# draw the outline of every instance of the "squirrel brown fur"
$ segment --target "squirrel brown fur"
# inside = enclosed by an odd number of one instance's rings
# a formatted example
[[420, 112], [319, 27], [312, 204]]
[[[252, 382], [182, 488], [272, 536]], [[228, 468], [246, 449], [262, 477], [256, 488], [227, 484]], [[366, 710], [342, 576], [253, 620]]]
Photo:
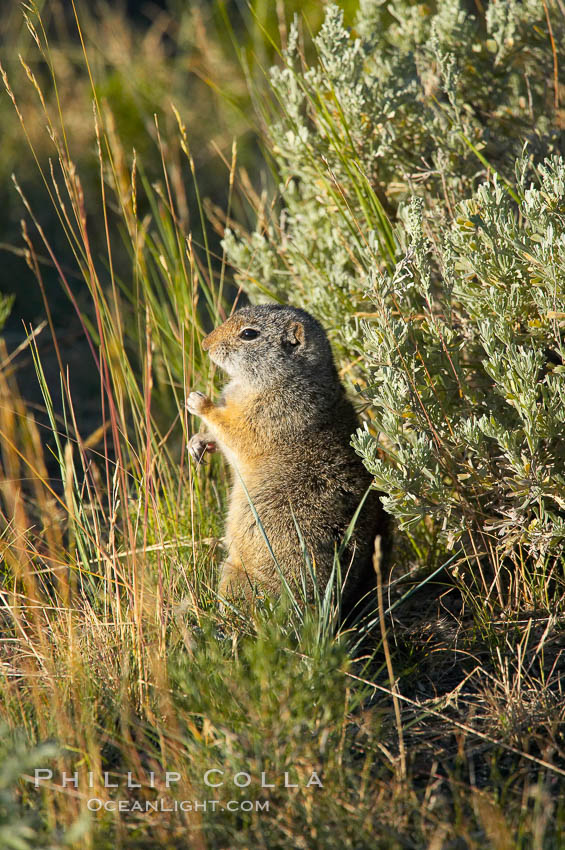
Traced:
[[319, 322], [306, 311], [288, 306], [267, 306], [242, 307], [203, 340], [202, 347], [230, 378], [217, 405], [200, 392], [190, 392], [187, 403], [188, 410], [201, 418], [209, 430], [191, 438], [188, 449], [195, 460], [201, 461], [205, 453], [220, 448], [234, 470], [226, 528], [227, 556], [221, 568], [219, 596], [251, 598], [257, 590], [280, 595], [283, 575], [293, 591], [302, 586], [301, 571], [306, 577], [307, 599], [313, 598], [313, 584], [304, 565], [304, 546], [309, 555], [320, 593], [324, 591], [334, 567], [334, 556], [363, 497], [366, 497], [348, 544], [341, 557], [342, 609], [347, 612], [374, 587], [375, 577], [372, 560], [375, 535], [381, 535], [381, 552], [388, 549], [388, 522], [377, 493], [370, 488], [372, 478], [349, 443], [359, 421], [339, 379], [326, 333]]

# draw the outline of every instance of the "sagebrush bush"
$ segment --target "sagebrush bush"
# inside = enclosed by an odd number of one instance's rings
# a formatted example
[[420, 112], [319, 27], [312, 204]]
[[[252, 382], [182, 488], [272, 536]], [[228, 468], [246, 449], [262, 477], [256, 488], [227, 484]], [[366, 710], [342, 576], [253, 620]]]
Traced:
[[341, 10], [331, 5], [316, 40], [318, 62], [307, 68], [299, 49], [298, 27], [293, 29], [281, 66], [271, 70], [272, 101], [264, 106], [267, 143], [280, 177], [279, 198], [270, 216], [263, 211], [253, 234], [226, 232], [224, 245], [250, 298], [286, 300], [308, 307], [332, 329], [336, 350], [351, 377], [371, 403], [368, 424], [353, 441], [385, 495], [385, 505], [407, 529], [430, 517], [445, 545], [462, 541], [468, 554], [488, 553], [497, 565], [507, 556], [522, 564], [530, 555], [547, 570], [549, 557], [559, 556], [564, 533], [563, 370], [564, 270], [563, 141], [558, 91], [565, 61], [557, 54], [565, 29], [562, 13], [538, 3], [490, 3], [485, 14], [471, 13], [459, 2], [442, 3], [438, 10], [403, 2], [379, 3], [362, 1], [353, 35], [344, 28]]
[[[558, 551], [565, 535], [563, 517], [565, 394], [562, 331], [565, 308], [565, 252], [562, 198], [565, 164], [556, 157], [537, 168], [537, 185], [527, 186], [524, 173], [519, 178], [520, 203], [517, 207], [496, 179], [479, 187], [473, 198], [459, 204], [441, 250], [435, 258], [422, 232], [421, 203], [412, 203], [407, 220], [409, 250], [391, 277], [375, 280], [374, 301], [383, 321], [365, 323], [363, 347], [372, 378], [368, 394], [375, 410], [375, 423], [386, 437], [386, 458], [377, 458], [375, 441], [367, 429], [359, 431], [354, 443], [387, 496], [386, 506], [407, 525], [427, 515], [437, 516], [450, 542], [467, 530], [488, 532], [507, 554], [521, 548], [539, 558]], [[435, 259], [441, 271], [441, 286], [435, 293], [432, 269]]]

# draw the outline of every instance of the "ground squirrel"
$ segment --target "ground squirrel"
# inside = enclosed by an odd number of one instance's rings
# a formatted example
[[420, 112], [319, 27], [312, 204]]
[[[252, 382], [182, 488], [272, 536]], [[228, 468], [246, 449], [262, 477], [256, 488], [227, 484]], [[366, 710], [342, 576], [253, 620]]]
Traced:
[[[281, 591], [281, 572], [294, 592], [300, 586], [304, 543], [309, 554], [321, 592], [325, 589], [334, 563], [334, 555], [372, 479], [349, 443], [359, 422], [337, 374], [327, 336], [320, 323], [304, 310], [286, 306], [258, 306], [242, 308], [203, 340], [202, 347], [230, 377], [217, 406], [201, 392], [190, 392], [186, 408], [202, 419], [210, 431], [192, 436], [188, 450], [195, 461], [219, 447], [234, 470], [226, 530], [227, 557], [221, 568], [219, 592], [222, 597], [239, 596], [251, 598], [256, 588], [277, 596]], [[372, 557], [375, 535], [381, 535], [386, 552], [387, 520], [376, 491], [370, 490], [367, 496], [348, 546], [341, 560], [344, 609], [348, 610], [371, 589], [375, 580]], [[313, 583], [307, 578], [307, 596], [312, 599]], [[265, 534], [276, 559], [276, 565], [265, 541]], [[250, 499], [265, 533], [258, 526]]]

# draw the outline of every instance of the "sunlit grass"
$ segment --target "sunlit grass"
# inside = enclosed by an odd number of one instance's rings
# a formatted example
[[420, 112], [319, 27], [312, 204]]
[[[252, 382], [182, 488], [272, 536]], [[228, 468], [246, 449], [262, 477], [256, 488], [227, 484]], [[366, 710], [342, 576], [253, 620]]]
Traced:
[[[172, 125], [151, 127], [162, 168], [159, 178], [147, 176], [143, 157], [126, 148], [102, 98], [95, 98], [92, 122], [100, 208], [93, 224], [65, 116], [44, 93], [42, 122], [51, 128], [52, 166], [42, 174], [80, 278], [81, 300], [42, 223], [44, 214], [18, 186], [27, 216], [23, 234], [27, 262], [44, 294], [41, 259], [47, 257], [80, 317], [100, 389], [102, 420], [89, 434], [79, 431], [73, 382], [59, 348], [49, 298], [45, 296], [47, 327], [29, 333], [22, 349], [32, 355], [46, 416], [41, 421], [23, 401], [5, 345], [0, 351], [0, 548], [3, 558], [0, 597], [0, 753], [0, 836], [6, 847], [195, 847], [323, 848], [484, 846], [555, 847], [565, 814], [554, 788], [562, 787], [562, 689], [552, 613], [521, 619], [520, 609], [501, 621], [498, 603], [514, 593], [501, 563], [493, 596], [487, 576], [457, 583], [449, 573], [470, 568], [460, 552], [442, 562], [432, 534], [398, 540], [389, 584], [380, 575], [378, 607], [359, 629], [339, 632], [339, 595], [321, 594], [310, 611], [288, 592], [279, 603], [259, 601], [252, 616], [218, 604], [216, 570], [220, 560], [229, 471], [220, 457], [198, 470], [189, 465], [185, 445], [194, 428], [183, 403], [188, 389], [217, 390], [218, 380], [200, 347], [202, 336], [230, 311], [226, 258], [213, 248], [190, 128], [169, 104]], [[343, 116], [320, 95], [314, 104], [327, 128], [328, 142], [353, 185], [362, 215], [352, 214], [341, 177], [313, 156], [311, 164], [335, 208], [350, 225], [352, 259], [369, 222], [379, 221], [374, 257], [393, 264], [396, 246], [388, 214], [365, 173], [350, 170], [342, 144]], [[89, 811], [89, 799], [269, 801], [270, 811], [189, 811], [115, 814]], [[241, 209], [263, 203], [239, 170], [235, 143], [224, 169], [229, 222], [238, 192]], [[55, 403], [37, 341], [50, 333], [60, 362], [61, 406]], [[53, 782], [33, 788], [33, 769], [47, 765], [54, 770]], [[207, 770], [223, 771], [224, 784], [213, 789], [204, 782]], [[61, 787], [61, 773], [78, 773], [79, 789]], [[194, 200], [193, 223], [186, 216], [185, 184]], [[342, 373], [355, 372], [355, 360], [342, 352]], [[232, 781], [239, 772], [253, 777], [249, 789]], [[180, 774], [173, 790], [166, 787], [166, 771]], [[182, 158], [169, 160], [172, 133]], [[547, 575], [529, 576], [524, 565], [523, 581], [547, 582]], [[33, 18], [37, 39], [47, 53], [38, 19]], [[265, 9], [257, 4], [257, 34]], [[128, 789], [128, 772], [142, 788]], [[104, 771], [119, 788], [105, 787]], [[81, 61], [91, 61], [89, 41]], [[307, 784], [314, 772], [323, 784]]]

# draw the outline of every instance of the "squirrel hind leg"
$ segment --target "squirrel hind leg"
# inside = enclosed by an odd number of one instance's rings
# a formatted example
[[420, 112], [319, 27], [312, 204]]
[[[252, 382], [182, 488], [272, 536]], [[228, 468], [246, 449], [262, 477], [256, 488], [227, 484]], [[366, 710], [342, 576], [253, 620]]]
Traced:
[[225, 600], [235, 600], [247, 606], [254, 603], [268, 589], [258, 576], [247, 570], [239, 559], [230, 558], [224, 561], [221, 566], [218, 593], [222, 607]]
[[219, 596], [223, 599], [238, 597], [252, 598], [253, 584], [250, 578], [240, 561], [228, 560], [223, 561], [221, 568], [218, 590]]

